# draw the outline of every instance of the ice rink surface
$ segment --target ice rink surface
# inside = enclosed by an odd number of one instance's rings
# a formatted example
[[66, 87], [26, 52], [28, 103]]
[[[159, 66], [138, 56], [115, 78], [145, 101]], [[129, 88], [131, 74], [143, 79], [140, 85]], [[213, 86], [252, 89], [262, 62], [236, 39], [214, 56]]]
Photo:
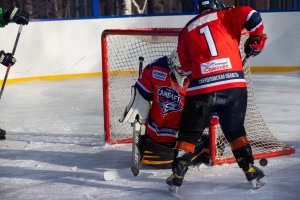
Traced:
[[140, 176], [136, 177], [131, 176], [111, 181], [103, 181], [103, 172], [108, 170], [130, 167], [131, 145], [119, 145], [109, 146], [104, 144], [102, 86], [102, 81], [100, 77], [79, 78], [56, 81], [34, 81], [7, 85], [0, 101], [0, 126], [7, 131], [7, 140], [0, 142], [0, 200], [98, 200], [111, 199], [131, 200], [174, 199], [179, 198], [196, 200], [200, 199], [213, 200], [242, 200], [246, 199], [265, 200], [281, 200], [285, 199], [292, 200], [299, 199], [300, 193], [299, 187], [300, 181], [300, 71], [291, 73], [257, 74], [252, 75], [257, 100], [265, 120], [275, 137], [284, 143], [293, 145], [296, 149], [296, 154], [268, 159], [269, 163], [267, 167], [262, 167], [266, 175], [264, 187], [253, 191], [241, 171], [236, 164], [208, 167], [202, 165], [190, 168], [186, 176], [185, 181], [179, 192], [180, 196], [174, 197], [167, 190], [165, 180], [172, 170], [142, 169]]

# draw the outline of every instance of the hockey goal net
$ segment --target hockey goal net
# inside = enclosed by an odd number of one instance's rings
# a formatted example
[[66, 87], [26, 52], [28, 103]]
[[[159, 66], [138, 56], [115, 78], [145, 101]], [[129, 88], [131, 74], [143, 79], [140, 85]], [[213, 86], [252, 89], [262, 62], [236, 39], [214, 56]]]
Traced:
[[[105, 140], [107, 144], [121, 144], [132, 142], [132, 127], [126, 123], [120, 123], [119, 119], [130, 99], [131, 87], [137, 81], [139, 57], [144, 57], [144, 65], [162, 56], [169, 55], [172, 50], [177, 47], [178, 37], [181, 29], [169, 28], [153, 29], [105, 30], [102, 35], [102, 63], [103, 85], [104, 118]], [[261, 114], [255, 98], [249, 65], [247, 61], [244, 69], [246, 78], [248, 85], [248, 104], [245, 122], [245, 125], [249, 141], [252, 146], [255, 159], [291, 154], [295, 152], [295, 149], [288, 145], [282, 143], [275, 138], [270, 131], [265, 123]], [[226, 140], [221, 130], [216, 116], [212, 121], [211, 126], [205, 130], [205, 134], [209, 134], [211, 139], [211, 152], [213, 164], [231, 163], [235, 161], [228, 142]], [[243, 50], [243, 45], [247, 37], [245, 32], [241, 39], [241, 43], [240, 48], [242, 57], [244, 57]]]

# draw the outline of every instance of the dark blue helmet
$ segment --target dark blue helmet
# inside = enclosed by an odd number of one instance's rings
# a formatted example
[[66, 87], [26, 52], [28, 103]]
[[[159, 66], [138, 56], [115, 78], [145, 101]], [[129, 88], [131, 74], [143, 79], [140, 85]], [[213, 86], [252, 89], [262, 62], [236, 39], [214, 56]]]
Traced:
[[198, 3], [198, 4], [199, 13], [206, 12], [204, 11], [216, 10], [221, 9], [225, 7], [223, 3], [223, 0], [199, 0]]

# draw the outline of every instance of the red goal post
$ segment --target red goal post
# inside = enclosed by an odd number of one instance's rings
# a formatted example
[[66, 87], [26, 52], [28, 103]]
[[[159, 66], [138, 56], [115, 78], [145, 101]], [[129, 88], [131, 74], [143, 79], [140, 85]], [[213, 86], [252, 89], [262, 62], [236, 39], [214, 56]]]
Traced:
[[[167, 49], [170, 51], [164, 50], [166, 52], [156, 53], [149, 53], [146, 55], [142, 55], [147, 53], [144, 49], [140, 54], [131, 55], [133, 60], [130, 64], [117, 62], [117, 67], [112, 65], [116, 63], [108, 58], [115, 59], [119, 56], [123, 57], [117, 59], [123, 60], [129, 54], [122, 52], [121, 54], [122, 49], [118, 49], [116, 45], [115, 49], [111, 49], [110, 42], [122, 47], [126, 46], [135, 45], [138, 47], [137, 42], [145, 43], [144, 48], [150, 47], [151, 49], [157, 49], [163, 38], [164, 42], [169, 39], [172, 47], [176, 47], [178, 34], [182, 30], [178, 28], [150, 28], [148, 29], [108, 29], [103, 31], [102, 36], [102, 41], [101, 45], [102, 49], [102, 66], [103, 88], [104, 120], [105, 142], [109, 144], [119, 144], [130, 143], [132, 142], [131, 133], [132, 130], [124, 127], [119, 129], [115, 128], [115, 126], [123, 126], [117, 123], [116, 116], [112, 117], [116, 109], [112, 108], [116, 103], [111, 100], [116, 98], [117, 92], [113, 91], [112, 83], [118, 82], [115, 77], [125, 76], [129, 76], [134, 82], [126, 80], [127, 85], [121, 84], [119, 85], [125, 90], [123, 94], [129, 97], [117, 114], [120, 117], [130, 99], [130, 88], [136, 80], [138, 72], [138, 57], [143, 56], [145, 59], [144, 63], [150, 62], [158, 57], [154, 56], [162, 56], [169, 52], [173, 49], [169, 48]], [[112, 58], [111, 53], [112, 52], [121, 53]], [[119, 130], [131, 132], [126, 134], [118, 133]], [[123, 67], [122, 65], [129, 65], [133, 63], [133, 66], [127, 66]], [[126, 39], [127, 44], [121, 39]], [[125, 124], [128, 128], [131, 125]], [[117, 41], [123, 42], [121, 44]]]
[[[124, 30], [118, 29], [113, 29], [105, 30], [102, 34], [102, 63], [103, 85], [104, 124], [105, 138], [106, 144], [123, 144], [132, 142], [132, 129], [130, 125], [126, 123], [121, 123], [118, 121], [122, 114], [130, 98], [130, 88], [137, 81], [138, 67], [138, 58], [143, 55], [145, 65], [162, 56], [169, 55], [172, 49], [176, 48], [179, 34], [182, 29], [176, 28], [150, 28], [146, 29], [128, 29]], [[245, 122], [245, 126], [250, 143], [252, 146], [255, 159], [285, 155], [291, 154], [296, 151], [292, 146], [284, 144], [276, 139], [270, 131], [264, 121], [255, 98], [255, 95], [251, 78], [251, 73], [249, 64], [247, 61], [244, 67], [245, 76], [248, 86], [248, 104]], [[204, 134], [209, 134], [211, 141], [211, 150], [212, 160], [214, 165], [218, 164], [231, 163], [235, 161], [228, 143], [215, 118], [213, 119], [210, 127], [206, 129]], [[240, 44], [241, 57], [245, 57], [243, 50], [243, 45], [247, 38], [247, 32], [243, 32]]]

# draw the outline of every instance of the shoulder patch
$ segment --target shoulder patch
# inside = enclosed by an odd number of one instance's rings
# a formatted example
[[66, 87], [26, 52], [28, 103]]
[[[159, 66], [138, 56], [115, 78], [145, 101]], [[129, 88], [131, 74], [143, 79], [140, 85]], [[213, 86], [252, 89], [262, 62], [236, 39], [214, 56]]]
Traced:
[[167, 76], [167, 73], [165, 72], [160, 71], [156, 70], [153, 70], [152, 73], [152, 77], [159, 80], [165, 81]]

